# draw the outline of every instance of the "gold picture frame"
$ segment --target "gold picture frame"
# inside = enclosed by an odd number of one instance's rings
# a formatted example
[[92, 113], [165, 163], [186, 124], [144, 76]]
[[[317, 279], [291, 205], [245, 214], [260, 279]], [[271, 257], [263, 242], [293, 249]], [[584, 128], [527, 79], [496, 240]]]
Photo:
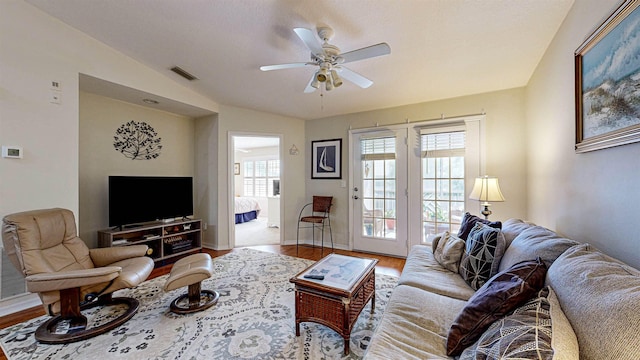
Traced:
[[575, 89], [576, 125], [575, 148], [576, 154], [633, 143], [640, 141], [640, 93], [635, 89], [640, 87], [640, 59], [636, 59], [631, 56], [640, 52], [640, 45], [629, 40], [640, 35], [640, 26], [635, 26], [640, 19], [639, 0], [625, 0], [575, 52]]

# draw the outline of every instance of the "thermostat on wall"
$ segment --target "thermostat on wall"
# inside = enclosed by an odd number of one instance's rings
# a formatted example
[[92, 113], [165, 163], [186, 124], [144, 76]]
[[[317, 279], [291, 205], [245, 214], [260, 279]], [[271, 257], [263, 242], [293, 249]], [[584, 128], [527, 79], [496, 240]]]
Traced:
[[23, 151], [22, 147], [14, 146], [2, 146], [2, 157], [5, 158], [18, 158], [18, 159], [23, 157]]

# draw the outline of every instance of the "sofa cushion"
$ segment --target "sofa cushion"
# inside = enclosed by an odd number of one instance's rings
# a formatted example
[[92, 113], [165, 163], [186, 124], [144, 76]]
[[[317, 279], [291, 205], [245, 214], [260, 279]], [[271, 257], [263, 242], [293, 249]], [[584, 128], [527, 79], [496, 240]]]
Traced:
[[438, 242], [434, 252], [434, 258], [445, 268], [455, 273], [458, 273], [459, 265], [462, 255], [465, 249], [465, 241], [447, 231], [443, 233]]
[[459, 355], [465, 348], [474, 343], [487, 328], [494, 322], [507, 314], [532, 297], [543, 287], [547, 268], [540, 258], [519, 263], [492, 278], [470, 298], [463, 310], [458, 314], [449, 331], [447, 341], [447, 352], [449, 356]]
[[399, 276], [398, 284], [413, 286], [424, 290], [466, 301], [474, 294], [475, 290], [470, 287], [462, 278], [458, 273], [451, 272], [440, 265], [435, 259], [430, 246], [422, 245], [416, 245], [412, 247], [400, 277]]
[[482, 223], [478, 222], [471, 231], [466, 241], [466, 247], [459, 266], [459, 272], [463, 279], [474, 289], [478, 289], [490, 278], [498, 272], [500, 261], [505, 250], [505, 246], [504, 237], [499, 229], [496, 229]]
[[456, 315], [465, 305], [464, 301], [436, 294], [413, 287], [399, 284], [394, 290], [369, 345], [365, 358], [386, 360], [391, 359], [447, 359], [445, 344], [448, 329]]
[[640, 359], [640, 312], [638, 308], [640, 301], [640, 271], [600, 252], [588, 244], [582, 244], [569, 249], [559, 256], [549, 268], [546, 281], [555, 291], [562, 307], [576, 334], [580, 350], [580, 358], [585, 360], [606, 359]]
[[579, 244], [575, 241], [562, 237], [550, 230], [540, 226], [530, 226], [517, 235], [508, 248], [506, 249], [499, 266], [499, 270], [504, 270], [521, 261], [541, 257], [548, 267], [554, 262], [557, 257], [570, 247]]
[[502, 231], [505, 238], [506, 247], [508, 248], [517, 235], [518, 235], [523, 231], [531, 227], [536, 226], [534, 223], [529, 222], [518, 219], [513, 218], [505, 221], [502, 225]]
[[460, 238], [466, 241], [469, 234], [477, 222], [480, 222], [494, 228], [501, 229], [502, 223], [498, 221], [493, 222], [486, 219], [481, 218], [468, 212], [466, 212], [463, 217], [459, 231], [457, 235]]
[[482, 334], [476, 343], [465, 349], [461, 355], [459, 360], [476, 359], [522, 359], [579, 360], [577, 339], [569, 323], [561, 309], [555, 294], [550, 287], [544, 287], [535, 297], [519, 307], [507, 316], [496, 321]]

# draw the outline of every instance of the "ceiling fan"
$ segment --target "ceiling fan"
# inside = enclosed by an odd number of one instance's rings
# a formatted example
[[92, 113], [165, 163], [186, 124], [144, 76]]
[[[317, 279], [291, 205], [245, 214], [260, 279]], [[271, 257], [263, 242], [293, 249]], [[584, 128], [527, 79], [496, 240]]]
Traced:
[[304, 91], [306, 93], [311, 93], [320, 87], [321, 83], [325, 83], [325, 89], [329, 91], [342, 85], [343, 78], [363, 88], [368, 88], [374, 83], [365, 77], [343, 66], [343, 64], [379, 56], [390, 54], [390, 46], [386, 43], [381, 43], [345, 53], [340, 53], [340, 49], [334, 45], [328, 43], [333, 35], [333, 30], [328, 27], [318, 27], [317, 32], [319, 37], [323, 42], [318, 41], [312, 30], [305, 28], [295, 28], [294, 31], [311, 52], [311, 60], [307, 62], [290, 63], [284, 64], [261, 66], [260, 70], [267, 71], [310, 66], [318, 67], [318, 69], [308, 83]]

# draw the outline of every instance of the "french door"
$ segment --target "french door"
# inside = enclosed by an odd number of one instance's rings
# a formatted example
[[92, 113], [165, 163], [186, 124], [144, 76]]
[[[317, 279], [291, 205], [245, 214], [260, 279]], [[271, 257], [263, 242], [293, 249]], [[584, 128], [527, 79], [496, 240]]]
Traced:
[[407, 129], [400, 129], [370, 132], [354, 133], [351, 142], [352, 146], [353, 182], [352, 192], [353, 216], [353, 248], [357, 250], [401, 256], [407, 256], [407, 143]]
[[351, 210], [350, 224], [354, 250], [401, 256], [408, 256], [408, 248], [417, 244], [429, 244], [435, 235], [444, 231], [457, 232], [464, 212], [477, 210], [478, 203], [467, 199], [475, 178], [484, 172], [484, 114], [390, 126], [384, 130], [374, 129], [350, 130]]

